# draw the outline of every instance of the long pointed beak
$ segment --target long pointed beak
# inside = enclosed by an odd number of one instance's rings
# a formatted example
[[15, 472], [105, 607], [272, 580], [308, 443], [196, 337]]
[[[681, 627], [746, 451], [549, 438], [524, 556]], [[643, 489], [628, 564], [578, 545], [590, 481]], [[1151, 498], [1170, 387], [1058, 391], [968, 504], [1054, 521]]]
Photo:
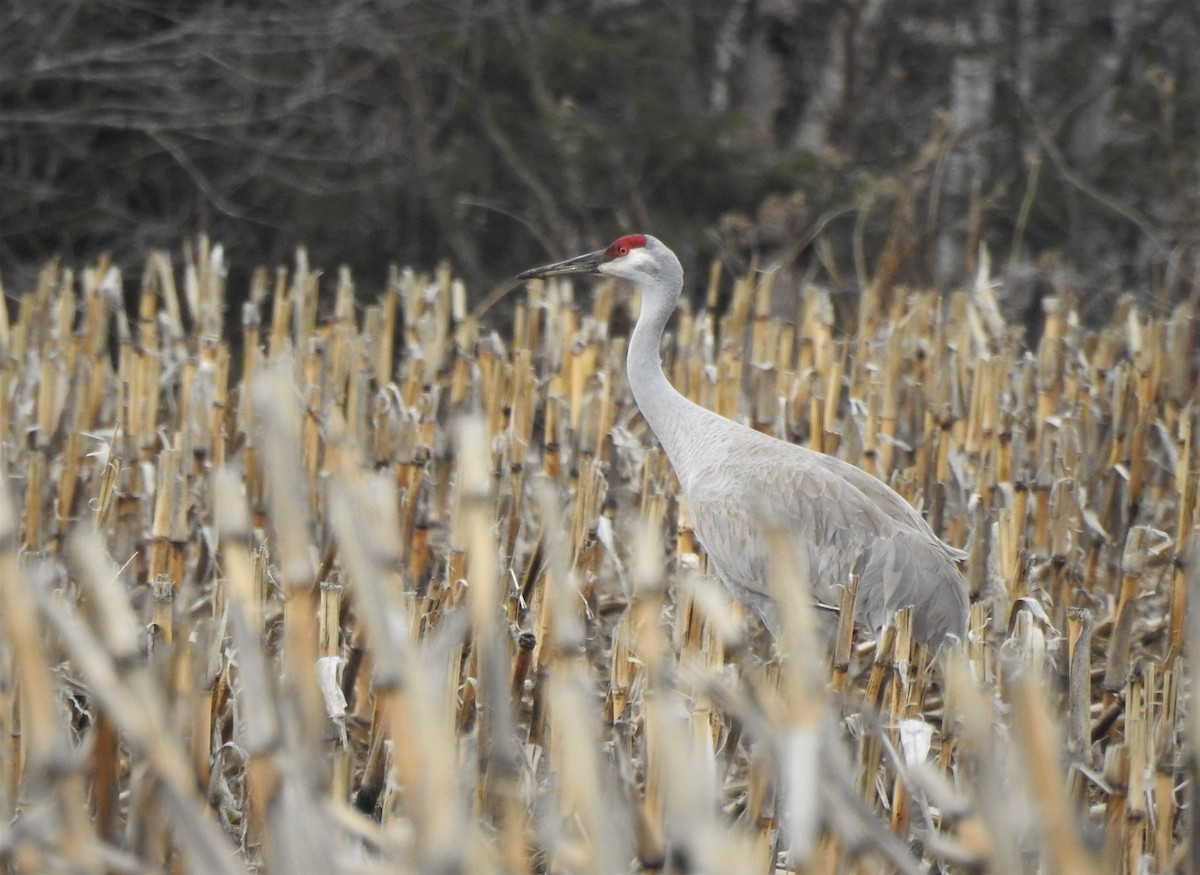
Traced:
[[551, 276], [571, 274], [596, 273], [603, 262], [604, 250], [600, 250], [583, 255], [552, 264], [527, 270], [517, 275], [517, 280], [524, 280]]

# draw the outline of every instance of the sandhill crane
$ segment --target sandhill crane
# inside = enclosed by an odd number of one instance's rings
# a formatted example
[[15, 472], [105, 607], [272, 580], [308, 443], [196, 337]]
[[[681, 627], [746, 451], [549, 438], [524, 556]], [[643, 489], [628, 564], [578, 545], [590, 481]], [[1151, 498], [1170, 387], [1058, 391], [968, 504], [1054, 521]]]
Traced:
[[837, 589], [855, 572], [860, 578], [854, 619], [861, 625], [875, 630], [900, 608], [913, 605], [913, 629], [917, 639], [936, 649], [949, 635], [964, 637], [967, 611], [966, 586], [956, 564], [966, 554], [940, 541], [913, 507], [882, 481], [843, 461], [764, 434], [709, 411], [679, 393], [665, 377], [659, 353], [661, 337], [683, 289], [683, 270], [675, 254], [656, 238], [641, 233], [622, 236], [605, 249], [520, 273], [518, 280], [570, 274], [596, 274], [630, 280], [641, 292], [642, 308], [628, 345], [627, 375], [637, 406], [662, 446], [676, 473], [698, 537], [714, 570], [733, 595], [754, 611], [773, 635], [777, 633], [776, 613], [768, 588], [768, 536], [772, 528], [784, 528], [805, 562], [817, 601], [837, 605]]

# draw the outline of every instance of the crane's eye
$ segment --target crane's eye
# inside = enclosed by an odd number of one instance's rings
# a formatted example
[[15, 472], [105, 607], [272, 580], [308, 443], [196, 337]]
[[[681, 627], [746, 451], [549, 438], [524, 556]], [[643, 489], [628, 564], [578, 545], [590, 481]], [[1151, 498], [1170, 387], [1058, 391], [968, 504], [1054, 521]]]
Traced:
[[646, 245], [646, 239], [643, 235], [633, 234], [619, 238], [611, 243], [604, 251], [603, 260], [606, 262], [627, 256], [635, 249]]

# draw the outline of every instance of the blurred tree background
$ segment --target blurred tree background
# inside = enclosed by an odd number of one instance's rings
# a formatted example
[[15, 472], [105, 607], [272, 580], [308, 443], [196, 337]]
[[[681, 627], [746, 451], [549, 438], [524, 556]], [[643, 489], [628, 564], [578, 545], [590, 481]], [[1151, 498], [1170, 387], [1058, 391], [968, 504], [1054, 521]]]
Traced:
[[59, 254], [75, 263], [107, 251], [133, 274], [148, 247], [170, 247], [199, 230], [224, 243], [233, 264], [282, 263], [300, 243], [327, 269], [346, 262], [373, 292], [390, 262], [427, 266], [448, 258], [479, 293], [505, 281], [518, 269], [604, 244], [618, 232], [647, 229], [675, 246], [700, 280], [706, 260], [788, 266], [849, 289], [871, 278], [948, 286], [971, 278], [983, 242], [1016, 297], [1036, 301], [1036, 283], [1072, 283], [1097, 308], [1125, 290], [1163, 301], [1194, 289], [1200, 216], [1200, 5], [1191, 0], [1099, 0], [1087, 3], [1040, 3], [1033, 0], [674, 0], [247, 0], [9, 0], [0, 29], [0, 275], [15, 292], [44, 259]]

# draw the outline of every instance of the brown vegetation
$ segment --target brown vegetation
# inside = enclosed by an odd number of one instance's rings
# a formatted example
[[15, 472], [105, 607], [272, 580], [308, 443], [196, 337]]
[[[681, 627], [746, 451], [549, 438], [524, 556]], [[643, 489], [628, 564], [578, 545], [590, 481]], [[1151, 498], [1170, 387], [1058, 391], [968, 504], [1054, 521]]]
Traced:
[[[648, 435], [627, 391], [617, 319], [625, 293], [609, 283], [586, 296], [562, 282], [521, 291], [508, 337], [496, 336], [453, 276], [396, 272], [378, 300], [359, 315], [349, 273], [323, 284], [301, 255], [292, 272], [257, 273], [239, 328], [225, 324], [224, 257], [201, 240], [176, 276], [165, 254], [148, 259], [136, 321], [125, 317], [115, 269], [48, 267], [0, 329], [0, 431], [5, 487], [0, 505], [0, 856], [12, 872], [775, 872], [889, 871], [936, 861], [948, 872], [1200, 871], [1196, 816], [1200, 724], [1188, 705], [1185, 656], [1200, 647], [1200, 629], [1184, 608], [1200, 581], [1183, 560], [1196, 522], [1197, 447], [1196, 296], [1156, 318], [1126, 299], [1095, 332], [1074, 319], [1078, 290], [1058, 288], [1033, 351], [1003, 319], [986, 281], [948, 296], [871, 285], [844, 329], [823, 289], [712, 274], [708, 305], [681, 312], [663, 354], [680, 391], [728, 416], [847, 459], [886, 479], [970, 556], [971, 636], [937, 665], [912, 641], [905, 616], [876, 636], [843, 633], [815, 676], [790, 626], [782, 656], [741, 633], [740, 612], [706, 575], [665, 460]], [[777, 793], [781, 771], [801, 796], [840, 781], [873, 813], [856, 822], [846, 797], [822, 805], [829, 822], [810, 845], [796, 837], [806, 822]], [[835, 715], [845, 751], [821, 777], [798, 751]], [[718, 284], [732, 289], [727, 313], [712, 310]]]

